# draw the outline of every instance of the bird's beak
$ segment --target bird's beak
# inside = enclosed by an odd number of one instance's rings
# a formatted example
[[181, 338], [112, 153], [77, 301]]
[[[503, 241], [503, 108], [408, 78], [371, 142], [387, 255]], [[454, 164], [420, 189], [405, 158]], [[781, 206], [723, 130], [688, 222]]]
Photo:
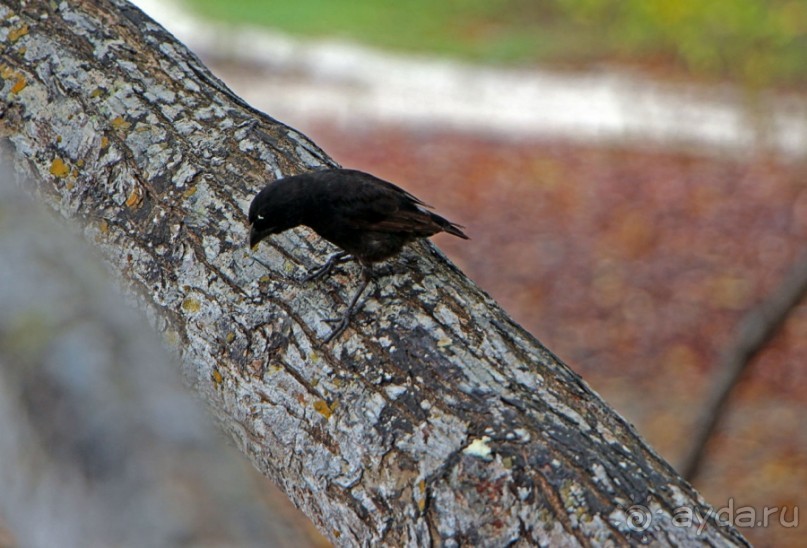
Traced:
[[267, 229], [260, 230], [256, 229], [254, 225], [250, 225], [249, 242], [249, 247], [253, 249], [265, 238], [270, 235], [275, 233], [275, 227], [271, 227]]
[[256, 230], [254, 226], [250, 225], [249, 241], [249, 245], [250, 249], [254, 249], [261, 240], [262, 238], [258, 230]]

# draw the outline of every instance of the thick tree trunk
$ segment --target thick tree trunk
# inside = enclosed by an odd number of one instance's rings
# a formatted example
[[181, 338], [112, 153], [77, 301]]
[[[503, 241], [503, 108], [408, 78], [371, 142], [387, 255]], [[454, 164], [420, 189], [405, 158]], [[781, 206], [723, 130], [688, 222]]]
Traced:
[[[718, 524], [700, 497], [570, 370], [513, 321], [430, 244], [415, 245], [393, 263], [394, 275], [384, 278], [346, 333], [327, 346], [320, 344], [331, 328], [325, 320], [341, 309], [355, 286], [357, 270], [321, 284], [295, 281], [331, 250], [304, 228], [275, 238], [257, 252], [266, 267], [254, 261], [246, 244], [245, 210], [252, 196], [269, 179], [333, 163], [303, 135], [249, 108], [204, 68], [197, 59], [145, 15], [122, 0], [23, 4], [5, 0], [0, 5], [2, 60], [2, 126], [17, 152], [17, 166], [40, 181], [36, 190], [55, 211], [80, 224], [86, 237], [96, 244], [138, 302], [181, 353], [185, 374], [258, 468], [270, 477], [338, 544], [456, 545], [655, 543], [685, 545], [696, 541], [717, 545], [745, 544], [735, 529]], [[637, 523], [642, 508], [652, 520]]]

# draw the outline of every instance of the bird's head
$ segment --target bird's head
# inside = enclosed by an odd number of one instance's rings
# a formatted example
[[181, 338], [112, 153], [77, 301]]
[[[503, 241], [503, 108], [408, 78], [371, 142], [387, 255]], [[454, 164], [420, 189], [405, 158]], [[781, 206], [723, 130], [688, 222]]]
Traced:
[[272, 234], [277, 234], [301, 224], [303, 207], [295, 191], [281, 180], [270, 183], [256, 195], [250, 206], [248, 214], [248, 221], [250, 226], [249, 243], [251, 249], [261, 241]]

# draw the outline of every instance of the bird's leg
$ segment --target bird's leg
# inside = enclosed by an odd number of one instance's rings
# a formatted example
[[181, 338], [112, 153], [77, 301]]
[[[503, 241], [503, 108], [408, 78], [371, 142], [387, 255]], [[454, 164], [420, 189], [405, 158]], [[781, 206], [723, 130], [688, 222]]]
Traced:
[[305, 282], [322, 278], [329, 274], [335, 265], [349, 259], [350, 255], [346, 251], [341, 251], [331, 256], [327, 261], [327, 262], [315, 270], [306, 275], [302, 280]]
[[325, 321], [332, 322], [337, 324], [331, 334], [324, 340], [324, 344], [328, 343], [337, 336], [341, 335], [349, 325], [351, 317], [356, 311], [358, 300], [365, 290], [373, 277], [372, 267], [362, 264], [362, 281], [358, 289], [351, 299], [346, 310], [341, 318], [337, 319], [330, 319]]

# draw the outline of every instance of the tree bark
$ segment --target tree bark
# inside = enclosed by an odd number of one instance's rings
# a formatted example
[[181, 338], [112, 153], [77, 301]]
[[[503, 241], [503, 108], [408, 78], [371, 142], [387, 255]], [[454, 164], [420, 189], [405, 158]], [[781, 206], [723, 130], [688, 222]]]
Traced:
[[[199, 60], [144, 14], [122, 0], [22, 4], [5, 0], [0, 5], [2, 60], [2, 127], [16, 150], [18, 167], [39, 181], [34, 191], [59, 214], [79, 224], [86, 238], [97, 246], [132, 296], [181, 355], [184, 373], [243, 451], [338, 545], [579, 545], [631, 543], [745, 545], [733, 527], [720, 524], [698, 494], [572, 371], [511, 319], [428, 242], [412, 246], [393, 263], [394, 273], [381, 281], [346, 333], [326, 346], [320, 342], [331, 330], [326, 320], [343, 308], [357, 281], [357, 268], [321, 284], [295, 281], [332, 249], [304, 228], [274, 238], [257, 252], [265, 266], [254, 261], [246, 243], [245, 211], [253, 195], [268, 180], [334, 163], [303, 135], [250, 108], [204, 68]], [[681, 520], [681, 508], [697, 519]], [[644, 510], [649, 522], [636, 521]]]

